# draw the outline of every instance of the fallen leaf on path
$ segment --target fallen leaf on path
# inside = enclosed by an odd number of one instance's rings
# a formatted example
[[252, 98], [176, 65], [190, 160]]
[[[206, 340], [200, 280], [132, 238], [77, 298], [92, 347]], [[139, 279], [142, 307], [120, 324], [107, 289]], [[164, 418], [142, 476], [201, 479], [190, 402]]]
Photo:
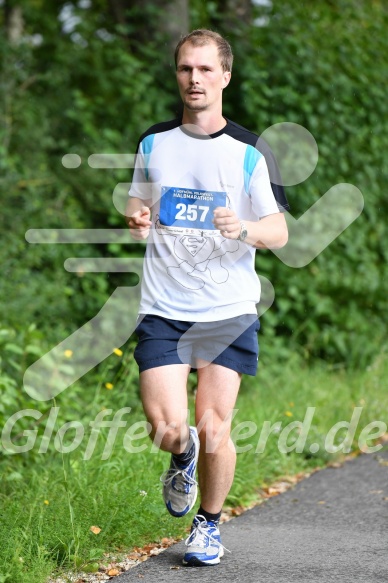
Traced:
[[244, 508], [242, 506], [239, 506], [232, 508], [231, 513], [234, 516], [239, 516], [244, 512]]
[[101, 528], [100, 528], [97, 526], [91, 526], [90, 529], [91, 532], [97, 535], [98, 534], [101, 532]]
[[152, 544], [148, 544], [143, 547], [143, 550], [148, 553], [159, 546], [157, 543], [150, 543]]
[[276, 496], [280, 493], [279, 492], [276, 488], [272, 487], [268, 487], [263, 489], [264, 495], [267, 497], [271, 497]]
[[112, 569], [111, 569], [106, 573], [110, 576], [116, 576], [120, 574], [120, 571], [118, 569], [114, 568]]
[[276, 496], [282, 493], [283, 493], [289, 489], [291, 485], [291, 483], [287, 481], [279, 481], [270, 486], [263, 489], [264, 495], [267, 497], [271, 497]]
[[146, 551], [143, 550], [145, 549], [138, 547], [134, 547], [133, 550], [134, 553], [140, 553], [138, 554], [143, 555]]
[[292, 484], [296, 484], [299, 480], [300, 482], [300, 477], [298, 477], [298, 475], [291, 476], [287, 475], [283, 477], [283, 479], [284, 481], [289, 483]]

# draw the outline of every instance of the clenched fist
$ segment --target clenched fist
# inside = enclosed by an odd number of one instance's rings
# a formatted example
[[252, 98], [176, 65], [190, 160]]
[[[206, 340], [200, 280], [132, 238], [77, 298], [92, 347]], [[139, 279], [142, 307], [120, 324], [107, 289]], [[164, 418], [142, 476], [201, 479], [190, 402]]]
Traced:
[[220, 230], [222, 236], [228, 239], [236, 239], [240, 236], [241, 226], [240, 221], [235, 212], [232, 210], [225, 207], [217, 207], [214, 211], [214, 216], [213, 223], [216, 228]]
[[150, 228], [153, 225], [150, 219], [151, 213], [150, 209], [146, 206], [142, 206], [141, 209], [135, 212], [129, 217], [127, 222], [132, 238], [136, 240], [143, 240], [147, 238], [149, 234]]

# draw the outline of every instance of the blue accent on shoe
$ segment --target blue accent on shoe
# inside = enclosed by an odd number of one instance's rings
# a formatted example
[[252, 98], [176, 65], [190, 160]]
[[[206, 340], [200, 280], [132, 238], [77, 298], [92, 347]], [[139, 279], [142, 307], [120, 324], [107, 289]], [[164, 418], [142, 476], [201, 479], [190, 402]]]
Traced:
[[190, 510], [189, 506], [186, 506], [182, 511], [178, 512], [173, 509], [169, 500], [166, 505], [167, 508], [170, 514], [175, 517], [181, 517], [187, 514]]

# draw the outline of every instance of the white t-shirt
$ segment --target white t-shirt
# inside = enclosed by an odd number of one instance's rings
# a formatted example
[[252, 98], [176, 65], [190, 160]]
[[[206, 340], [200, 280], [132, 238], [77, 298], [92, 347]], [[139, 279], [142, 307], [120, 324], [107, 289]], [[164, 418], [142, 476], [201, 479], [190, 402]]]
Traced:
[[224, 129], [210, 136], [199, 136], [188, 132], [189, 126], [182, 126], [179, 119], [154, 125], [140, 138], [133, 181], [128, 195], [142, 199], [151, 208], [153, 227], [147, 242], [142, 281], [140, 314], [152, 314], [172, 319], [196, 322], [217, 321], [245, 314], [254, 314], [260, 298], [260, 282], [254, 267], [255, 249], [246, 243], [225, 238], [212, 224], [213, 210], [217, 207], [228, 207], [235, 211], [240, 220], [255, 221], [289, 207], [282, 188], [271, 183], [265, 156], [255, 147], [258, 137], [228, 120]]

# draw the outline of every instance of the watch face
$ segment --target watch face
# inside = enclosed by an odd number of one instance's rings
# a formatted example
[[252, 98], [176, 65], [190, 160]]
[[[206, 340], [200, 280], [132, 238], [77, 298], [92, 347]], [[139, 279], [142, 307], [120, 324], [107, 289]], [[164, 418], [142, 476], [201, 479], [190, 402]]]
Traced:
[[240, 221], [240, 227], [241, 225], [240, 234], [238, 238], [240, 241], [244, 241], [244, 240], [247, 236], [247, 230], [245, 225], [244, 222]]
[[246, 229], [242, 229], [240, 235], [240, 237], [239, 237], [241, 241], [245, 240], [246, 236], [247, 238], [247, 234], [248, 234]]

